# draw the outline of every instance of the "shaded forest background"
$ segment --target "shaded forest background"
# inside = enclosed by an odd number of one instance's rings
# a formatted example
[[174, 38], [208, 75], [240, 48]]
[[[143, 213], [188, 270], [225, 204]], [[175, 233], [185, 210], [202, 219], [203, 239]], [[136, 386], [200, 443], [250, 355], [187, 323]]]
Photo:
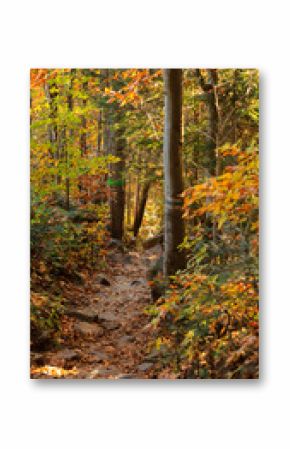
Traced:
[[[60, 344], [64, 331], [66, 301], [64, 283], [85, 284], [92, 274], [106, 270], [111, 250], [126, 252], [136, 249], [139, 253], [157, 244], [162, 244], [162, 253], [154, 265], [147, 270], [153, 300], [146, 309], [152, 328], [152, 342], [149, 351], [155, 350], [154, 376], [185, 378], [256, 378], [258, 373], [258, 74], [256, 70], [234, 69], [191, 69], [162, 71], [155, 69], [36, 69], [31, 71], [31, 230], [32, 346], [39, 350], [49, 344]], [[179, 157], [171, 170], [168, 160], [178, 153]], [[175, 188], [174, 192], [166, 190], [169, 184]]]

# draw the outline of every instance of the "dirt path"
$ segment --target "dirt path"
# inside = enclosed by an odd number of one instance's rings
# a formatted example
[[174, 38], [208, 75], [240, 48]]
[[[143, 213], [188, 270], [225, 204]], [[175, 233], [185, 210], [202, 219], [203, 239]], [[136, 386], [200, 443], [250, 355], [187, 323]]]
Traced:
[[[32, 354], [32, 365], [43, 365], [56, 367], [68, 370], [75, 369], [68, 377], [97, 379], [98, 378], [116, 379], [125, 378], [151, 378], [153, 365], [152, 361], [145, 360], [149, 342], [152, 340], [152, 330], [149, 324], [149, 318], [143, 311], [151, 302], [150, 290], [146, 278], [146, 271], [148, 264], [158, 257], [158, 249], [151, 249], [141, 254], [135, 251], [124, 254], [114, 251], [110, 257], [109, 267], [102, 273], [95, 274], [83, 285], [75, 286], [67, 293], [68, 300], [64, 322], [65, 331], [60, 349], [39, 354]], [[44, 374], [32, 377], [52, 377]]]

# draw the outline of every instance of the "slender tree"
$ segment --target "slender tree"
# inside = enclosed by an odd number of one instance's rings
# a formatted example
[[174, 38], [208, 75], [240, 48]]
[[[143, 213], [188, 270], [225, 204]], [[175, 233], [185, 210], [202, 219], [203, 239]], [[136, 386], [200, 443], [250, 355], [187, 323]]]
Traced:
[[88, 84], [88, 80], [86, 79], [82, 84], [82, 88], [84, 96], [83, 100], [83, 104], [84, 112], [81, 118], [81, 123], [80, 144], [81, 154], [82, 156], [86, 155], [87, 151], [87, 126], [86, 111], [85, 109], [87, 105], [87, 98]]
[[184, 268], [186, 263], [185, 254], [178, 248], [184, 238], [184, 224], [182, 216], [182, 200], [180, 196], [183, 190], [181, 146], [182, 99], [182, 69], [166, 69], [164, 72], [165, 94], [165, 112], [164, 135], [164, 145], [163, 149], [164, 161], [164, 180], [165, 204], [164, 241], [165, 241], [163, 270], [165, 277], [172, 275], [179, 269]]
[[[66, 210], [70, 210], [70, 167], [71, 163], [70, 158], [70, 152], [71, 152], [70, 148], [73, 143], [74, 132], [72, 127], [70, 127], [66, 140], [65, 155], [66, 172], [65, 187], [65, 206]], [[70, 85], [69, 90], [67, 97], [67, 104], [68, 110], [71, 114], [74, 106], [73, 93], [73, 86], [76, 69], [71, 69]]]
[[126, 142], [123, 136], [123, 132], [122, 128], [115, 130], [114, 137], [114, 155], [119, 158], [119, 161], [113, 164], [111, 168], [111, 175], [109, 180], [110, 186], [110, 198], [111, 220], [111, 234], [113, 238], [117, 239], [122, 240], [123, 236], [124, 226], [125, 197], [125, 177], [124, 170], [125, 166], [124, 157], [124, 151]]
[[216, 90], [218, 82], [218, 75], [216, 69], [207, 69], [208, 80], [204, 77], [200, 69], [196, 69], [195, 72], [199, 81], [199, 83], [204, 93], [204, 98], [205, 98], [208, 111], [208, 124], [206, 152], [204, 159], [206, 171], [208, 176], [215, 176], [217, 169], [217, 156], [216, 151], [218, 144], [218, 109], [217, 94]]
[[138, 206], [135, 217], [134, 223], [134, 227], [133, 231], [134, 233], [134, 237], [137, 237], [139, 230], [141, 226], [144, 215], [146, 205], [148, 198], [149, 191], [151, 183], [151, 180], [147, 180], [149, 181], [146, 181], [143, 187], [141, 195], [141, 199]]
[[[58, 92], [58, 87], [56, 82], [53, 77], [52, 80], [48, 80], [44, 85], [45, 94], [48, 102], [49, 108], [49, 117], [51, 121], [48, 127], [48, 140], [50, 144], [51, 148], [51, 153], [53, 157], [56, 162], [60, 159], [60, 151], [58, 141], [58, 131], [57, 120], [58, 108], [57, 104]], [[60, 177], [58, 173], [55, 176], [55, 182], [57, 185], [60, 184]]]
[[103, 133], [102, 124], [102, 111], [101, 108], [98, 112], [98, 116], [97, 121], [98, 125], [97, 130], [97, 143], [96, 154], [98, 157], [101, 153], [102, 149], [102, 131]]

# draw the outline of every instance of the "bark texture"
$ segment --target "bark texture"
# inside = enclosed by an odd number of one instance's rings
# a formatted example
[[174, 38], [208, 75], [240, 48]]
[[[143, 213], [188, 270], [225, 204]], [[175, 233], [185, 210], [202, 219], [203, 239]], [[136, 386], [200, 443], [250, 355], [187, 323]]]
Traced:
[[[87, 126], [86, 117], [86, 113], [84, 113], [81, 118], [81, 128], [80, 143], [80, 147], [82, 156], [86, 155], [87, 151], [87, 129], [86, 131]], [[88, 86], [88, 81], [84, 81], [86, 82], [83, 82], [83, 91], [85, 94], [86, 95], [87, 94]], [[84, 109], [86, 108], [87, 104], [87, 98], [84, 98], [83, 101], [83, 105]]]
[[114, 155], [120, 159], [117, 163], [112, 164], [112, 167], [110, 181], [110, 197], [111, 219], [111, 237], [117, 239], [122, 240], [123, 236], [124, 221], [125, 199], [125, 183], [124, 168], [125, 170], [124, 156], [125, 140], [122, 135], [122, 130], [117, 130], [115, 134], [115, 148]]
[[196, 69], [196, 73], [201, 87], [204, 92], [207, 106], [208, 110], [208, 124], [206, 148], [206, 153], [204, 159], [205, 163], [204, 164], [207, 170], [209, 176], [215, 176], [217, 171], [219, 171], [217, 153], [216, 155], [216, 150], [218, 146], [218, 123], [219, 119], [218, 108], [217, 92], [216, 90], [218, 82], [218, 77], [216, 69], [208, 69], [207, 73], [209, 81], [208, 83], [203, 76], [200, 69]]
[[184, 252], [180, 251], [178, 247], [182, 242], [184, 238], [184, 224], [182, 216], [182, 200], [180, 196], [183, 190], [181, 143], [182, 102], [182, 69], [166, 69], [164, 72], [165, 94], [165, 115], [164, 138], [164, 146], [163, 150], [164, 160], [164, 189], [165, 195], [164, 250], [164, 258], [163, 269], [165, 278], [172, 275], [179, 269], [184, 268], [186, 263]]
[[[57, 117], [58, 110], [57, 103], [57, 94], [58, 94], [56, 82], [52, 79], [50, 82], [46, 83], [44, 87], [46, 96], [49, 106], [49, 116], [51, 120], [51, 124], [48, 127], [48, 139], [50, 143], [51, 147], [51, 153], [55, 161], [58, 161], [60, 158], [60, 151], [58, 141], [58, 129], [56, 121]], [[55, 182], [58, 186], [61, 183], [60, 176], [56, 173]]]
[[[71, 147], [73, 141], [74, 133], [72, 128], [69, 128], [68, 138], [66, 142], [65, 155], [66, 170], [65, 189], [65, 206], [66, 210], [70, 210], [70, 145]], [[76, 69], [71, 69], [71, 79], [69, 92], [67, 98], [67, 103], [68, 109], [71, 113], [73, 110], [74, 105], [73, 98], [73, 86]]]
[[134, 230], [134, 237], [137, 237], [139, 230], [141, 226], [144, 214], [147, 201], [150, 187], [151, 183], [151, 181], [147, 181], [144, 185], [142, 190], [141, 197], [137, 211], [135, 216], [134, 227], [133, 232]]

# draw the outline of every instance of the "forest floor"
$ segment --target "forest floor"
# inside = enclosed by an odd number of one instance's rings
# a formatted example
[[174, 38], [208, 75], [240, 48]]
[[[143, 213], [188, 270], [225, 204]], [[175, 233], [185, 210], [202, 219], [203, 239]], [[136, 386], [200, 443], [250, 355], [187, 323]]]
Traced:
[[157, 247], [141, 252], [133, 250], [125, 254], [118, 250], [112, 251], [108, 257], [108, 265], [103, 272], [94, 273], [81, 284], [64, 284], [66, 298], [65, 311], [62, 321], [62, 328], [61, 341], [57, 348], [39, 353], [31, 352], [31, 378], [46, 378], [61, 377], [83, 379], [94, 379], [153, 378], [154, 363], [148, 356], [148, 351], [152, 342], [152, 329], [150, 325], [150, 319], [145, 312], [146, 307], [150, 305], [151, 299], [150, 289], [146, 277], [146, 272], [148, 268], [160, 254], [161, 249]]

